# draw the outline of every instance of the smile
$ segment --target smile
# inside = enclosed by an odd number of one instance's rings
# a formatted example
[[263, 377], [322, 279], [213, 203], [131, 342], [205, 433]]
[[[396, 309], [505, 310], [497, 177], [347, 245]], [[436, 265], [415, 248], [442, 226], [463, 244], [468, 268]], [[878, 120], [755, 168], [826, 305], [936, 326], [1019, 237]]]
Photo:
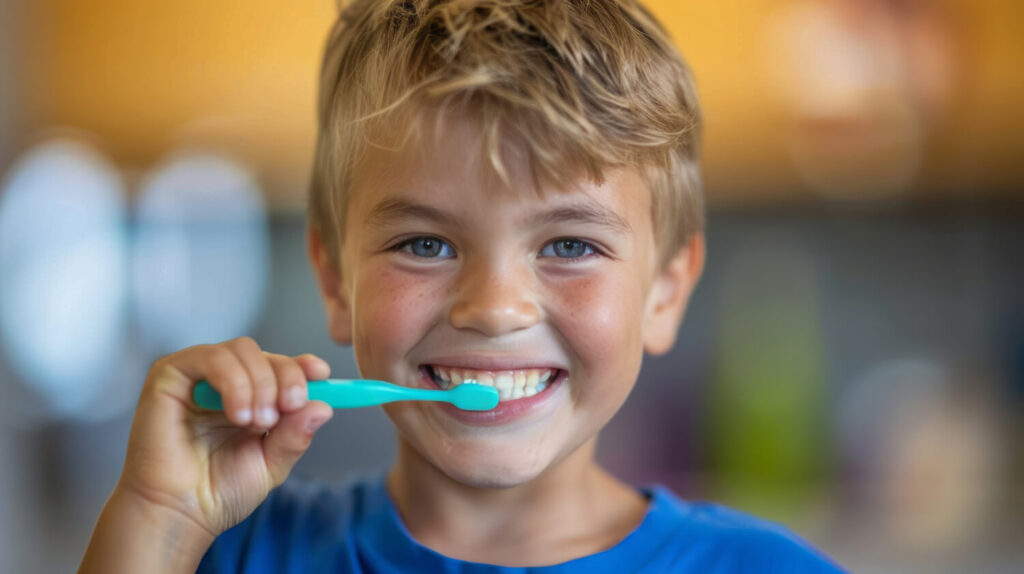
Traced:
[[560, 369], [546, 368], [491, 371], [462, 368], [447, 367], [436, 365], [425, 365], [424, 367], [432, 380], [444, 391], [469, 381], [474, 381], [479, 384], [489, 386], [498, 390], [500, 401], [513, 400], [532, 396], [544, 390], [548, 386], [549, 382], [556, 379]]

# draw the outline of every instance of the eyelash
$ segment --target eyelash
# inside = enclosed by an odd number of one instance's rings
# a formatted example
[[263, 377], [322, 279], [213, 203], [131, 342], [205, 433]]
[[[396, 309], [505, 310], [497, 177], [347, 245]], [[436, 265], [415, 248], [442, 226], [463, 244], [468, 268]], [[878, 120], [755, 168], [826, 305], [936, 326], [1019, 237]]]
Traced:
[[[424, 235], [411, 237], [400, 241], [388, 249], [389, 251], [400, 252], [406, 252], [415, 257], [423, 259], [446, 259], [454, 257], [454, 250], [448, 242], [435, 236]], [[453, 255], [448, 257], [431, 257], [418, 255], [412, 252], [411, 246], [418, 241], [425, 240], [434, 241], [441, 244], [442, 248], [446, 248], [453, 252]]]
[[[541, 254], [550, 247], [554, 250], [554, 246], [561, 242], [575, 242], [581, 244], [587, 252], [577, 257], [559, 257], [555, 255], [544, 255], [540, 257], [551, 257], [569, 262], [578, 262], [596, 256], [605, 256], [604, 252], [594, 243], [574, 237], [561, 237], [545, 243], [541, 250]], [[453, 254], [449, 257], [434, 257], [418, 255], [412, 252], [411, 247], [417, 241], [429, 240], [439, 242], [445, 248], [454, 252], [449, 242], [435, 236], [424, 235], [407, 238], [391, 246], [387, 251], [400, 252], [405, 252], [415, 257], [423, 259], [445, 259], [457, 257]]]
[[547, 251], [550, 247], [553, 251], [559, 243], [571, 242], [580, 244], [586, 252], [582, 255], [573, 257], [560, 257], [556, 255], [543, 255], [543, 257], [554, 257], [561, 260], [571, 262], [576, 262], [584, 260], [594, 256], [604, 255], [602, 251], [595, 245], [588, 241], [573, 237], [562, 237], [550, 241], [543, 246], [541, 253]]

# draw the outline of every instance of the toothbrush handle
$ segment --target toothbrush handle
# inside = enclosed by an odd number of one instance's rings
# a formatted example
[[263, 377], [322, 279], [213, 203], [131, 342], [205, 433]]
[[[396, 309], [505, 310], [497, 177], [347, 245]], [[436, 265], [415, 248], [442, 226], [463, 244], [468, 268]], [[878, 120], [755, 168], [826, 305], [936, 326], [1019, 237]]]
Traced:
[[362, 380], [329, 379], [308, 382], [309, 400], [321, 400], [334, 408], [355, 408], [378, 405], [398, 400], [403, 400], [411, 398], [411, 389], [376, 380]]
[[[326, 380], [309, 381], [307, 386], [310, 400], [319, 400], [325, 402], [333, 408], [354, 408], [377, 405], [394, 401], [414, 399], [425, 400], [445, 400], [444, 392], [404, 387], [381, 381], [367, 380], [326, 379]], [[199, 407], [212, 410], [224, 410], [220, 394], [206, 381], [199, 381], [195, 386], [193, 392], [193, 400]]]

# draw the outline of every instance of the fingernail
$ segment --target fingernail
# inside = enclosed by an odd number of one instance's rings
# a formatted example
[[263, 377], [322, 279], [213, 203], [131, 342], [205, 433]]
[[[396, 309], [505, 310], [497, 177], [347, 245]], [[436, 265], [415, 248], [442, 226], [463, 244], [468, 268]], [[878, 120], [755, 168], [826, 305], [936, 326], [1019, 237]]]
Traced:
[[312, 433], [319, 429], [327, 420], [327, 417], [315, 417], [306, 422], [306, 428], [307, 432]]
[[240, 424], [247, 424], [251, 421], [252, 415], [251, 410], [246, 408], [247, 409], [241, 409], [237, 411], [236, 416]]
[[276, 411], [272, 408], [268, 407], [264, 407], [259, 410], [257, 416], [260, 423], [266, 426], [271, 426], [275, 421], [276, 423], [277, 415]]
[[287, 400], [289, 405], [296, 408], [302, 405], [303, 401], [306, 397], [305, 389], [298, 387], [293, 387], [288, 391]]

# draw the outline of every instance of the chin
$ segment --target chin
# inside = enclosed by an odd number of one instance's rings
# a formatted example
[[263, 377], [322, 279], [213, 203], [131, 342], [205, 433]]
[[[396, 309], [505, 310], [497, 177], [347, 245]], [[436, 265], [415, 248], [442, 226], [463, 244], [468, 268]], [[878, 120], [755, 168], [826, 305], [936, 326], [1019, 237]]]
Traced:
[[549, 466], [542, 457], [537, 457], [539, 453], [509, 452], [505, 449], [492, 448], [490, 449], [471, 449], [461, 452], [449, 452], [443, 457], [430, 457], [434, 465], [450, 478], [464, 485], [479, 488], [510, 488], [528, 483], [543, 473]]
[[463, 485], [475, 488], [498, 489], [510, 488], [526, 484], [538, 476], [542, 472], [510, 472], [500, 468], [482, 466], [474, 467], [469, 465], [440, 466], [442, 471], [453, 480]]

